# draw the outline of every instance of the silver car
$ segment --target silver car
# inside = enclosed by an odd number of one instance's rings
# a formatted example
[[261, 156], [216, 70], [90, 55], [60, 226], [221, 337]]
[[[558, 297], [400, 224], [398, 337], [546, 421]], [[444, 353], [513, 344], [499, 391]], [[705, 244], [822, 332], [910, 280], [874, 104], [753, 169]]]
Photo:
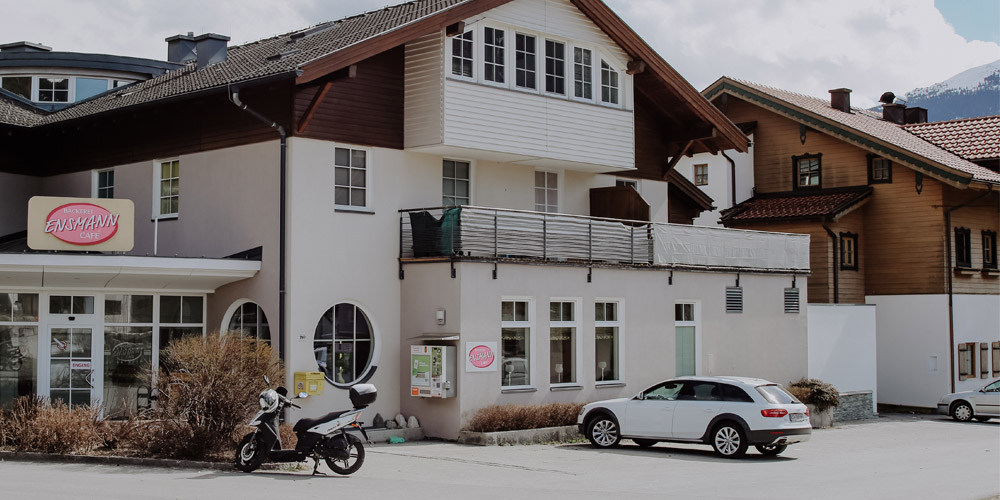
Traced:
[[1000, 417], [1000, 379], [996, 379], [977, 390], [954, 393], [944, 396], [937, 405], [937, 413], [950, 416], [957, 421], [966, 422], [972, 419], [984, 422], [994, 417]]

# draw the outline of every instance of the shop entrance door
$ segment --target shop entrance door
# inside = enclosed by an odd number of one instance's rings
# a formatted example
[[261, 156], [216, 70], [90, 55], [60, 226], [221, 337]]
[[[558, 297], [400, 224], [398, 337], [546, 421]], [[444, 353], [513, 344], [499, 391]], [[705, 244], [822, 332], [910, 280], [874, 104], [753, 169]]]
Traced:
[[61, 400], [70, 406], [91, 405], [95, 394], [99, 380], [94, 373], [96, 368], [93, 354], [96, 350], [95, 345], [94, 327], [79, 325], [70, 326], [50, 326], [49, 331], [49, 396], [51, 401]]

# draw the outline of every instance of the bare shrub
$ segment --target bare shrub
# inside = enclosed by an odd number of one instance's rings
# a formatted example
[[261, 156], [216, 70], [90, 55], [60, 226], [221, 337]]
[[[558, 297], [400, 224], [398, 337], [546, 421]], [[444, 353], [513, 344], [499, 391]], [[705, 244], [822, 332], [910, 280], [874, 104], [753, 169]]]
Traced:
[[529, 406], [521, 405], [493, 405], [479, 409], [471, 418], [465, 429], [474, 432], [494, 432], [514, 430], [520, 430], [575, 425], [577, 416], [584, 403], [551, 403], [544, 405]]
[[283, 380], [283, 373], [268, 344], [233, 333], [225, 335], [211, 334], [205, 337], [189, 337], [174, 341], [161, 352], [162, 366], [156, 384], [158, 399], [156, 407], [144, 416], [151, 421], [145, 425], [144, 433], [148, 442], [148, 450], [151, 454], [169, 457], [198, 459], [214, 453], [230, 453], [249, 419], [258, 408], [258, 394], [265, 386], [264, 375], [273, 380]]
[[27, 397], [15, 404], [14, 413], [12, 421], [16, 429], [17, 434], [13, 445], [16, 450], [50, 453], [87, 453], [102, 444], [97, 430], [100, 413], [100, 407], [78, 406], [71, 409], [60, 400], [46, 406], [40, 398]]
[[804, 403], [816, 406], [817, 410], [822, 411], [832, 407], [836, 407], [840, 405], [839, 391], [832, 385], [817, 379], [802, 378], [798, 381], [791, 384], [787, 388], [791, 394]]

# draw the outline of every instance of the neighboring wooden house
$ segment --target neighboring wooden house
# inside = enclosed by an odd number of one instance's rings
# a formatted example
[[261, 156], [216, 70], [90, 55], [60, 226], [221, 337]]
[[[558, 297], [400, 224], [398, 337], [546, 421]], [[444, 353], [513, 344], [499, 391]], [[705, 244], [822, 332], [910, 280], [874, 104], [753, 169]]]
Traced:
[[[734, 122], [753, 122], [752, 175], [752, 196], [721, 212], [721, 223], [728, 227], [810, 234], [811, 238], [809, 303], [877, 303], [879, 402], [932, 408], [941, 394], [979, 384], [974, 378], [1000, 376], [1000, 271], [997, 266], [997, 233], [1000, 226], [1000, 175], [997, 171], [997, 118], [925, 124], [926, 110], [894, 104], [884, 104], [884, 114], [850, 107], [850, 89], [832, 89], [830, 101], [724, 77], [702, 92]], [[957, 138], [959, 129], [969, 132]]]

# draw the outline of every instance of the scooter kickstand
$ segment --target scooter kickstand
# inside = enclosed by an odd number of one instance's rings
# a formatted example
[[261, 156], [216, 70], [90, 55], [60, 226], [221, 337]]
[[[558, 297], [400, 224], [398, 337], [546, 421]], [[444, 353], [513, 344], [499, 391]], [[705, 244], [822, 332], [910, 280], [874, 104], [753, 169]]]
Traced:
[[326, 476], [326, 474], [318, 471], [319, 460], [318, 456], [313, 458], [314, 462], [314, 469], [312, 473], [313, 476]]

